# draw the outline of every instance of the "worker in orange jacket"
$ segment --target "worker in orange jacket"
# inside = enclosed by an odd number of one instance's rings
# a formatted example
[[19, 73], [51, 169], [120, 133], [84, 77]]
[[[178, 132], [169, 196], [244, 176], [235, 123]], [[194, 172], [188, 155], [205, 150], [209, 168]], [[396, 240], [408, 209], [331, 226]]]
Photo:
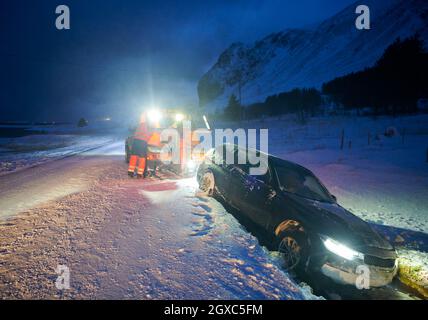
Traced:
[[128, 170], [128, 174], [130, 177], [134, 177], [135, 171], [137, 168], [137, 178], [142, 178], [147, 176], [147, 162], [148, 142], [151, 136], [151, 134], [147, 126], [146, 122], [143, 117], [139, 126], [136, 130], [132, 142], [131, 153]]

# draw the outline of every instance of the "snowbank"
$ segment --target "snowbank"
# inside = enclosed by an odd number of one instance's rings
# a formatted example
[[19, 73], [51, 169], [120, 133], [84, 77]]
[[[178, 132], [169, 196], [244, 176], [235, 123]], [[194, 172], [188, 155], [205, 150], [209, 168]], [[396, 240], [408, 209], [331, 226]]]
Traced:
[[399, 260], [399, 277], [402, 282], [416, 290], [425, 297], [428, 298], [428, 253], [412, 250], [401, 249], [399, 252], [400, 259]]

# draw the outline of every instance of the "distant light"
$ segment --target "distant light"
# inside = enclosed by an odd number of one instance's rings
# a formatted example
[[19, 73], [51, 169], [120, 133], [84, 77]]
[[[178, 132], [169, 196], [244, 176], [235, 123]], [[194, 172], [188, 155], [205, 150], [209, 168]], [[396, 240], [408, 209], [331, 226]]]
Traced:
[[179, 122], [183, 121], [184, 119], [184, 115], [180, 113], [179, 113], [175, 115], [175, 120]]
[[106, 117], [105, 119], [104, 117], [104, 121], [111, 121], [111, 118], [110, 117]]

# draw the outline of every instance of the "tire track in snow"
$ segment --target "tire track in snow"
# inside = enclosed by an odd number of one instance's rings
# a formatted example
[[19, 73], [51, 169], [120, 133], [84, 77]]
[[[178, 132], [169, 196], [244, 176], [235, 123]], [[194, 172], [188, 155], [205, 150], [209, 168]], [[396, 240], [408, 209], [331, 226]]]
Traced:
[[203, 197], [196, 197], [200, 201], [196, 203], [192, 203], [193, 208], [191, 213], [199, 218], [194, 223], [192, 227], [192, 231], [189, 236], [204, 236], [208, 234], [212, 230], [214, 222], [214, 217], [212, 214], [212, 209], [210, 205], [205, 201], [201, 200]]

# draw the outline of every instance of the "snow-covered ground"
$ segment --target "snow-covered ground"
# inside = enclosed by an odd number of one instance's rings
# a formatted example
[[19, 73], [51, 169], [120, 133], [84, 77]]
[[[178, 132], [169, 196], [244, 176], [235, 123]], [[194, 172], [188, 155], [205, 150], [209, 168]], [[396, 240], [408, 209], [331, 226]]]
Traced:
[[[101, 123], [82, 128], [77, 128], [73, 125], [67, 125], [33, 126], [24, 128], [32, 133], [26, 136], [14, 137], [0, 137], [0, 175], [9, 173], [36, 165], [37, 165], [92, 149], [116, 140], [123, 135], [123, 128], [120, 132], [114, 127], [109, 127]], [[2, 126], [2, 129], [6, 129], [11, 128], [11, 126]]]
[[[281, 268], [277, 257], [264, 249], [218, 201], [199, 195], [195, 179], [164, 179], [132, 180], [127, 177], [121, 140], [93, 150], [0, 177], [0, 298], [67, 298], [214, 299], [293, 299], [316, 298], [305, 284], [300, 285]], [[399, 244], [399, 252], [403, 261], [412, 261], [415, 276], [421, 278], [426, 272], [426, 244], [409, 243], [418, 230], [418, 239], [425, 239], [427, 231], [428, 165], [425, 161], [428, 132], [428, 116], [399, 118], [313, 118], [304, 126], [296, 123], [292, 117], [245, 123], [248, 128], [269, 128], [270, 153], [295, 161], [312, 169], [337, 197], [340, 204], [394, 236], [391, 240]], [[71, 272], [71, 290], [60, 291], [55, 288], [56, 268], [58, 264], [68, 265]], [[405, 135], [388, 138], [381, 134], [391, 125]], [[345, 148], [340, 150], [340, 131], [345, 130]], [[93, 142], [103, 143], [104, 136], [92, 137]], [[395, 233], [397, 227], [407, 229], [406, 233]], [[368, 146], [368, 131], [372, 136]], [[394, 232], [389, 232], [390, 225]]]
[[[153, 178], [146, 180], [129, 179], [126, 174], [127, 167], [123, 159], [123, 141], [112, 145], [23, 171], [0, 177], [0, 200], [2, 208], [8, 208], [8, 218], [0, 223], [0, 298], [56, 298], [87, 299], [91, 298], [184, 299], [293, 299], [316, 298], [307, 286], [300, 286], [284, 272], [252, 235], [242, 229], [241, 225], [215, 200], [200, 195], [194, 178], [160, 180]], [[55, 288], [56, 268], [58, 264], [66, 265], [71, 271], [71, 290], [60, 291]]]

